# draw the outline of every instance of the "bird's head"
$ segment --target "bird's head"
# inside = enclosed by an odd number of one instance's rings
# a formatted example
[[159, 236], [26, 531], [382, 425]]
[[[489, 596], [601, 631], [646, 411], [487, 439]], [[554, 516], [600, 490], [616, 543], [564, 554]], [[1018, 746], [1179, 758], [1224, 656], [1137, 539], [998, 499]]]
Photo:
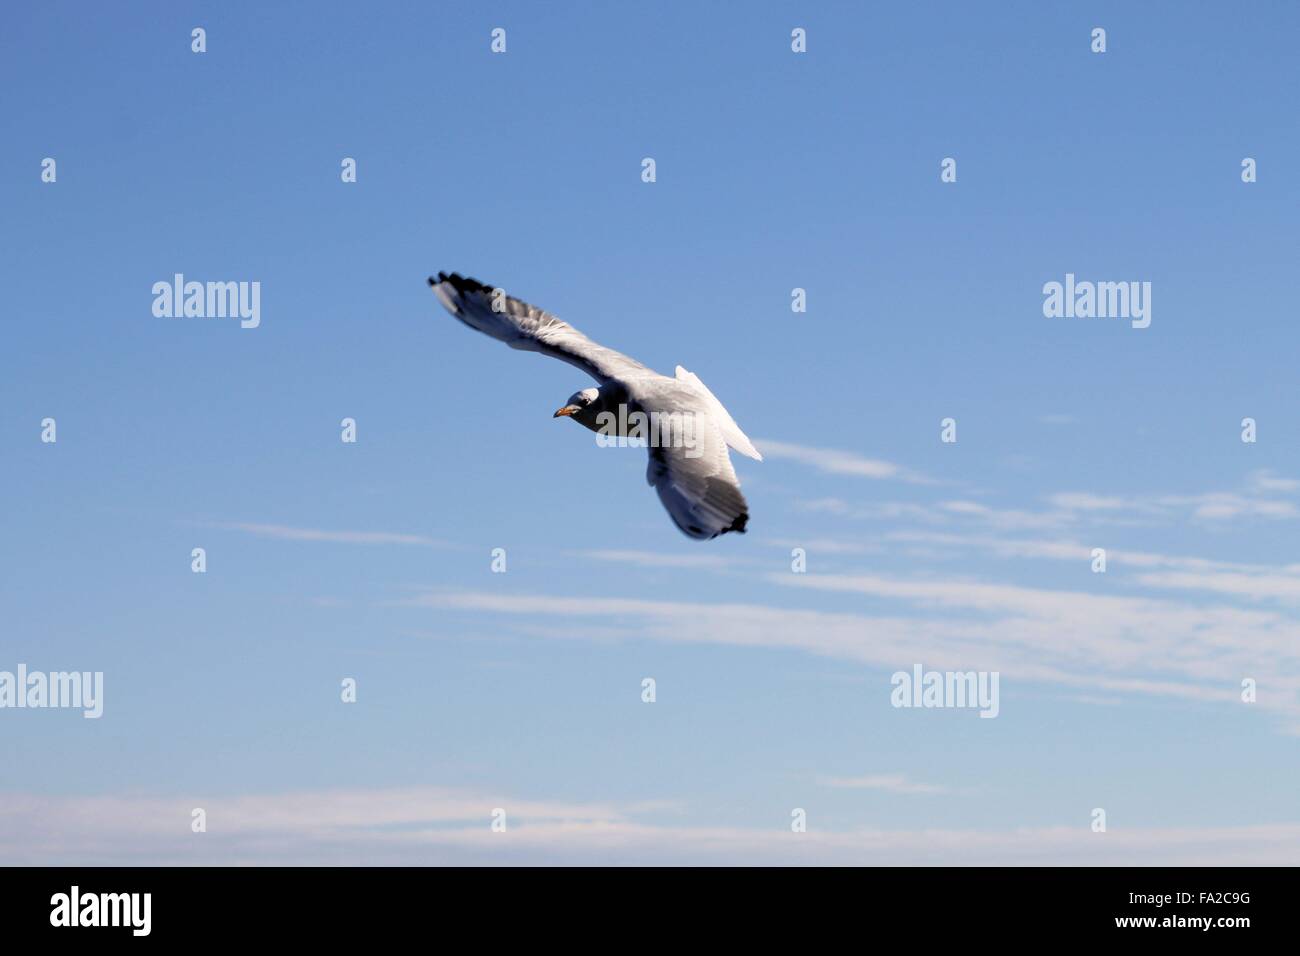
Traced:
[[597, 400], [600, 392], [595, 388], [588, 388], [575, 393], [568, 399], [566, 404], [555, 412], [553, 417], [571, 417], [578, 415], [591, 407]]

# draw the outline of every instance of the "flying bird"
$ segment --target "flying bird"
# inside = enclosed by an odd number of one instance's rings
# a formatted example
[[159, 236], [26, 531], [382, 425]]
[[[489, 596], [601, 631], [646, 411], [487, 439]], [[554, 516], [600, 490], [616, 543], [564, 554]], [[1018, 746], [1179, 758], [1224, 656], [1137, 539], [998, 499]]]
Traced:
[[576, 392], [552, 416], [569, 418], [598, 433], [645, 438], [645, 421], [674, 423], [657, 434], [651, 427], [650, 438], [676, 437], [673, 441], [648, 440], [649, 460], [646, 476], [675, 525], [691, 538], [707, 540], [729, 532], [745, 532], [749, 509], [730, 459], [728, 447], [759, 461], [763, 458], [720, 402], [697, 376], [677, 365], [675, 379], [662, 375], [629, 357], [598, 344], [559, 318], [471, 278], [441, 272], [427, 280], [439, 300], [453, 316], [472, 328], [520, 350], [540, 352], [586, 371], [599, 385]]

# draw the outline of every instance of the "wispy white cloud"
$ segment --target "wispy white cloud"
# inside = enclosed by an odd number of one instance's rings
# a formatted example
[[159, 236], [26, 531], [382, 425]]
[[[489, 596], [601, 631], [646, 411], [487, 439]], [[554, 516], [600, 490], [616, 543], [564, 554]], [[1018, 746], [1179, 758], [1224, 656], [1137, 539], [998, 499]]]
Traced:
[[[1300, 492], [1300, 480], [1281, 477], [1268, 470], [1258, 470], [1248, 475], [1237, 491], [1209, 491], [1193, 494], [1120, 494], [1073, 490], [1045, 494], [1047, 509], [1003, 508], [966, 498], [925, 502], [879, 502], [857, 503], [834, 495], [795, 503], [802, 510], [823, 512], [856, 519], [877, 520], [915, 519], [942, 525], [957, 520], [976, 521], [1001, 530], [1065, 527], [1087, 522], [1122, 524], [1172, 523], [1185, 517], [1211, 523], [1237, 518], [1284, 520], [1300, 518], [1300, 505], [1284, 496]], [[945, 484], [887, 460], [868, 458], [852, 451], [772, 441], [761, 442], [768, 458], [793, 460], [829, 474], [899, 480], [922, 485]]]
[[1263, 477], [1257, 473], [1248, 479], [1241, 491], [1215, 491], [1192, 494], [1129, 496], [1101, 495], [1085, 492], [1059, 492], [1048, 496], [1047, 501], [1057, 509], [1068, 514], [1085, 513], [1093, 517], [1127, 514], [1149, 520], [1157, 519], [1176, 520], [1184, 516], [1209, 522], [1245, 517], [1273, 519], [1292, 519], [1300, 516], [1300, 512], [1295, 503], [1274, 497], [1279, 492], [1292, 490], [1290, 480]]
[[908, 779], [906, 775], [901, 773], [892, 773], [851, 777], [823, 776], [817, 778], [818, 785], [835, 788], [876, 790], [899, 794], [908, 794], [925, 795], [947, 793], [948, 788], [938, 785], [915, 782]]
[[[410, 788], [287, 793], [218, 798], [127, 796], [45, 796], [12, 792], [0, 794], [0, 859], [19, 865], [149, 865], [228, 864], [243, 865], [614, 864], [1131, 865], [1291, 865], [1300, 855], [1300, 824], [1286, 822], [1234, 827], [1114, 827], [1104, 834], [1092, 833], [1086, 818], [1069, 825], [974, 829], [825, 829], [817, 825], [817, 810], [812, 807], [808, 832], [792, 833], [787, 826], [747, 827], [725, 821], [691, 826], [656, 821], [663, 808], [654, 805], [553, 802], [443, 788]], [[207, 811], [208, 832], [197, 836], [190, 831], [190, 811], [197, 805]], [[494, 808], [506, 811], [506, 831], [494, 833], [490, 825]]]
[[[1112, 548], [1105, 548], [1108, 566], [1120, 569], [1127, 567], [1149, 570], [1132, 578], [1131, 582], [1151, 588], [1199, 591], [1256, 600], [1300, 601], [1300, 564], [1278, 565], [1219, 561], [1205, 558]], [[1091, 565], [1093, 545], [1066, 539], [1029, 539], [923, 531], [894, 531], [881, 536], [885, 541], [922, 544], [947, 549], [953, 556], [973, 550], [1003, 558], [1043, 558], [1076, 562], [1082, 567]]]
[[1177, 572], [1152, 573], [1140, 575], [1137, 580], [1142, 584], [1150, 587], [1213, 592], [1258, 600], [1272, 599], [1300, 604], [1300, 573], [1259, 574], [1220, 571], [1207, 573]]
[[[413, 605], [526, 616], [533, 625], [542, 617], [600, 619], [624, 638], [791, 649], [862, 663], [889, 672], [919, 661], [935, 669], [1001, 671], [1004, 708], [1016, 682], [1055, 684], [1075, 692], [1084, 689], [1240, 706], [1240, 681], [1249, 676], [1270, 689], [1257, 706], [1287, 714], [1296, 728], [1300, 712], [1300, 647], [1295, 619], [1274, 611], [1152, 598], [1029, 587], [958, 578], [905, 578], [872, 574], [838, 575], [781, 572], [764, 575], [766, 582], [795, 590], [834, 593], [862, 605], [860, 612], [815, 610], [748, 603], [693, 603], [617, 597], [425, 592], [409, 600]], [[583, 628], [561, 628], [561, 634], [581, 633]], [[881, 694], [888, 694], [888, 681], [882, 679]]]
[[372, 545], [393, 544], [438, 547], [445, 546], [444, 542], [422, 535], [386, 532], [326, 530], [283, 525], [242, 522], [228, 522], [214, 525], [223, 529], [243, 532], [257, 536], [282, 540]]
[[894, 520], [907, 519], [937, 524], [948, 520], [948, 516], [935, 506], [903, 502], [873, 502], [854, 504], [838, 497], [824, 497], [813, 499], [802, 499], [794, 501], [796, 509], [803, 512], [828, 514], [856, 519], [877, 520]]
[[782, 548], [803, 548], [807, 553], [844, 554], [850, 553], [857, 554], [883, 551], [882, 547], [878, 542], [869, 540], [850, 541], [834, 539], [810, 537], [806, 539], [796, 539], [788, 538], [768, 539], [763, 543]]
[[951, 660], [961, 647], [960, 661], [998, 660], [1000, 665], [985, 667], [1031, 679], [1228, 702], [1237, 700], [1240, 680], [1251, 676], [1267, 682], [1280, 696], [1270, 704], [1294, 717], [1300, 713], [1300, 630], [1293, 616], [1250, 608], [1019, 586], [962, 579], [904, 579], [871, 574], [850, 575], [768, 574], [769, 581], [799, 588], [859, 595], [877, 601], [903, 602], [932, 610], [927, 618], [914, 622], [915, 648], [929, 661], [938, 655]]
[[629, 564], [644, 567], [679, 568], [687, 569], [698, 568], [722, 570], [737, 563], [735, 556], [725, 556], [714, 554], [655, 552], [636, 550], [590, 550], [574, 552], [583, 557], [597, 561]]
[[966, 500], [951, 500], [938, 503], [937, 507], [947, 514], [979, 519], [981, 523], [1001, 529], [1026, 529], [1055, 527], [1068, 522], [1072, 516], [1060, 511], [1031, 511], [1020, 509], [1000, 509], [978, 502]]
[[1291, 501], [1253, 497], [1231, 492], [1216, 492], [1186, 496], [1164, 496], [1157, 499], [1159, 504], [1188, 509], [1194, 518], [1213, 521], [1219, 521], [1242, 517], [1255, 517], [1275, 519], [1292, 519], [1300, 516], [1300, 509]]
[[1041, 539], [1005, 538], [992, 535], [915, 530], [911, 531], [892, 531], [881, 535], [884, 541], [908, 544], [921, 544], [947, 550], [950, 557], [965, 556], [965, 551], [976, 550], [983, 554], [1006, 558], [1046, 558], [1085, 561], [1090, 559], [1091, 547], [1069, 539]]
[[1127, 508], [1133, 507], [1133, 503], [1119, 497], [1109, 496], [1103, 496], [1081, 492], [1064, 492], [1050, 495], [1048, 501], [1058, 508], [1070, 510], [1097, 511], [1121, 510]]
[[834, 449], [815, 447], [765, 439], [756, 442], [766, 457], [774, 459], [786, 459], [810, 466], [825, 473], [877, 479], [893, 479], [916, 483], [933, 483], [932, 480], [889, 461], [865, 457], [855, 452]]
[[1271, 494], [1294, 494], [1300, 491], [1300, 479], [1291, 479], [1278, 476], [1270, 470], [1261, 470], [1251, 474], [1249, 481], [1249, 488], [1254, 491]]

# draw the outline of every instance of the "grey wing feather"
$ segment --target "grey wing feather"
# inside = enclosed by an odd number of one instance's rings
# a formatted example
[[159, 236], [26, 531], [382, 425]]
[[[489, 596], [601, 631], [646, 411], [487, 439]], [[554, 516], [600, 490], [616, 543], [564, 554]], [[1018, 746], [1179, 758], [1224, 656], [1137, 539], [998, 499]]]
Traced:
[[467, 325], [505, 343], [513, 348], [546, 354], [583, 370], [602, 385], [612, 380], [622, 381], [652, 372], [647, 367], [623, 354], [595, 343], [574, 327], [547, 312], [507, 295], [504, 291], [454, 273], [439, 272], [438, 276], [429, 278], [429, 283], [438, 298], [451, 314]]
[[749, 516], [747, 503], [742, 493], [722, 435], [715, 424], [704, 418], [697, 430], [695, 448], [677, 447], [651, 447], [646, 480], [654, 487], [663, 505], [678, 528], [692, 538], [707, 540], [729, 532], [744, 532]]

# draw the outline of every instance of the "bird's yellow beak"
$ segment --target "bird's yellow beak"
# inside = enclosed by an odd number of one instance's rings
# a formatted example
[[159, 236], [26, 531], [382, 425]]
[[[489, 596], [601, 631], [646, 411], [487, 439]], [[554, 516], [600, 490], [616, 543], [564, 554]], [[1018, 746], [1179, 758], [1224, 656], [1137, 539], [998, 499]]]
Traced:
[[579, 405], [568, 405], [559, 409], [554, 413], [553, 418], [572, 416], [581, 409]]

